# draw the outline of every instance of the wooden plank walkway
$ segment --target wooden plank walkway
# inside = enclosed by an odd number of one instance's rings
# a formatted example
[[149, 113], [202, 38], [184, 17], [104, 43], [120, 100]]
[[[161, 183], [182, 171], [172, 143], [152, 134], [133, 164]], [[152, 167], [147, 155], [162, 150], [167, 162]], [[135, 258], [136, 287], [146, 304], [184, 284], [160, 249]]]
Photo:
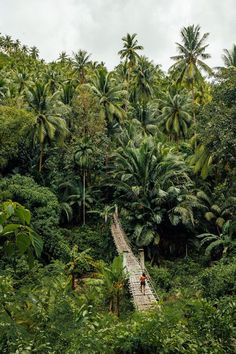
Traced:
[[123, 230], [118, 218], [116, 214], [114, 214], [113, 219], [114, 221], [111, 227], [111, 231], [118, 254], [122, 254], [124, 258], [124, 262], [127, 272], [129, 276], [129, 286], [130, 292], [132, 296], [135, 308], [139, 311], [149, 310], [158, 302], [151, 287], [149, 280], [146, 281], [145, 295], [141, 292], [140, 287], [140, 277], [143, 271], [142, 267], [137, 259], [134, 255], [131, 249], [124, 231]]

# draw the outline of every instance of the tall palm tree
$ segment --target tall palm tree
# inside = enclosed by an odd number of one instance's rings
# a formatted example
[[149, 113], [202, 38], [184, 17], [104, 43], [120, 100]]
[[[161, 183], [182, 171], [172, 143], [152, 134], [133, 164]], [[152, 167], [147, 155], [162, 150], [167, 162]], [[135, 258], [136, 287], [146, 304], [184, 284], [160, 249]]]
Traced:
[[87, 223], [86, 222], [86, 199], [85, 201], [86, 193], [86, 176], [91, 166], [91, 158], [94, 152], [94, 148], [92, 144], [88, 139], [84, 139], [79, 145], [77, 150], [75, 153], [74, 158], [75, 162], [80, 168], [82, 172], [83, 184], [83, 224]]
[[[138, 246], [144, 246], [157, 245], [160, 239], [160, 224], [168, 219], [174, 226], [182, 221], [183, 223], [193, 219], [191, 208], [187, 203], [180, 205], [186, 198], [186, 194], [191, 183], [187, 173], [187, 168], [183, 161], [176, 155], [172, 154], [170, 148], [160, 143], [158, 143], [153, 138], [149, 137], [142, 140], [141, 144], [137, 147], [133, 144], [122, 148], [114, 154], [114, 165], [112, 173], [114, 180], [113, 186], [117, 189], [117, 195], [122, 201], [122, 205], [129, 211], [134, 224], [134, 235], [135, 241]], [[175, 209], [178, 205], [179, 209]]]
[[190, 25], [192, 26], [184, 27], [181, 31], [181, 35], [182, 43], [176, 43], [179, 54], [170, 58], [177, 62], [171, 66], [173, 69], [178, 72], [178, 79], [181, 83], [184, 79], [191, 85], [200, 79], [202, 79], [201, 70], [206, 73], [211, 74], [212, 70], [203, 60], [210, 58], [210, 54], [206, 53], [206, 48], [209, 46], [205, 42], [209, 35], [209, 33], [204, 33], [202, 37], [200, 37], [200, 26]]
[[34, 46], [30, 48], [29, 53], [30, 51], [30, 56], [34, 59], [38, 59], [39, 55], [39, 51], [37, 47], [35, 46]]
[[4, 51], [5, 49], [6, 53], [10, 53], [13, 47], [13, 41], [11, 37], [12, 36], [6, 35], [4, 39], [3, 45]]
[[223, 49], [224, 53], [222, 56], [223, 61], [225, 66], [228, 67], [236, 67], [236, 45], [234, 44], [231, 50]]
[[135, 33], [131, 35], [129, 33], [126, 35], [127, 36], [122, 38], [123, 44], [123, 49], [118, 52], [119, 56], [120, 54], [121, 59], [125, 58], [126, 62], [127, 60], [130, 66], [134, 66], [139, 58], [139, 54], [136, 51], [143, 50], [143, 46], [139, 45], [138, 46], [138, 41], [135, 37], [138, 35]]
[[65, 51], [63, 51], [59, 54], [58, 61], [63, 64], [68, 62], [69, 61], [69, 57]]
[[139, 101], [143, 103], [147, 103], [151, 98], [153, 94], [154, 85], [155, 71], [153, 66], [145, 57], [141, 56], [136, 67], [135, 67], [133, 72], [132, 89], [133, 93], [131, 97], [131, 99], [135, 102]]
[[67, 80], [61, 84], [60, 99], [65, 105], [71, 105], [73, 97], [74, 97], [76, 90], [76, 85], [74, 81], [72, 80]]
[[85, 83], [86, 79], [86, 72], [91, 62], [90, 59], [89, 61], [91, 55], [87, 53], [88, 52], [84, 50], [80, 50], [76, 53], [74, 53], [74, 56], [72, 62], [73, 67], [76, 73], [77, 72], [79, 76], [80, 83]]
[[124, 271], [123, 264], [123, 260], [121, 256], [117, 256], [119, 257], [115, 257], [110, 267], [104, 267], [102, 274], [103, 274], [103, 279], [105, 287], [106, 294], [109, 298], [110, 305], [109, 303], [109, 305], [110, 311], [115, 312], [119, 317], [120, 313], [120, 302], [121, 298], [127, 279], [127, 275]]
[[190, 25], [192, 26], [184, 27], [181, 31], [181, 35], [182, 43], [176, 43], [179, 54], [170, 58], [177, 62], [171, 66], [170, 70], [172, 70], [177, 77], [177, 83], [185, 83], [192, 93], [192, 99], [193, 121], [195, 124], [194, 95], [194, 86], [199, 83], [203, 82], [202, 70], [208, 74], [212, 74], [212, 70], [203, 60], [210, 58], [210, 54], [206, 53], [207, 46], [209, 45], [205, 43], [210, 33], [204, 33], [202, 37], [200, 35], [200, 26]]
[[125, 112], [122, 106], [125, 104], [125, 98], [126, 92], [121, 86], [116, 84], [114, 79], [112, 77], [112, 72], [108, 73], [104, 68], [101, 68], [96, 71], [94, 78], [89, 85], [95, 95], [98, 97], [100, 106], [100, 114], [106, 121], [108, 126], [114, 123], [114, 119], [118, 120], [119, 122], [122, 121], [125, 116]]
[[189, 127], [191, 123], [191, 104], [192, 106], [191, 98], [187, 95], [183, 93], [179, 92], [172, 93], [170, 90], [161, 101], [160, 99], [160, 104], [162, 108], [161, 113], [158, 118], [159, 125], [166, 134], [170, 136], [170, 138], [178, 142], [180, 138], [186, 138]]
[[41, 173], [42, 168], [44, 149], [45, 143], [48, 141], [56, 140], [60, 145], [64, 140], [67, 134], [67, 130], [65, 120], [51, 110], [52, 106], [52, 100], [49, 96], [49, 92], [48, 85], [41, 82], [37, 82], [33, 87], [29, 87], [28, 91], [26, 95], [27, 100], [30, 107], [37, 115], [37, 117], [35, 126], [34, 139], [38, 141], [40, 145], [39, 171]]
[[136, 38], [137, 34], [135, 33], [131, 35], [128, 32], [126, 36], [122, 38], [123, 44], [123, 49], [122, 49], [117, 53], [120, 55], [121, 59], [125, 59], [125, 60], [128, 64], [128, 76], [127, 81], [129, 86], [129, 84], [131, 76], [131, 72], [133, 68], [137, 62], [140, 57], [137, 51], [142, 50], [143, 50], [143, 46], [142, 46], [138, 44], [138, 40]]

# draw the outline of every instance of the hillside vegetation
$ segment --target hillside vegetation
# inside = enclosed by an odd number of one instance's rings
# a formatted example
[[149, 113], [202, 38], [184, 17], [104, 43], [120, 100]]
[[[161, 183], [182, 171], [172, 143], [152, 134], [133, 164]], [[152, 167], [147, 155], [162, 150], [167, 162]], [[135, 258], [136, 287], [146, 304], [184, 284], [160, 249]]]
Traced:
[[[181, 29], [181, 41], [177, 46], [172, 65], [167, 73], [147, 58], [136, 34], [128, 34], [122, 38], [119, 65], [110, 72], [104, 63], [93, 61], [89, 53], [81, 49], [70, 56], [63, 51], [55, 62], [48, 63], [41, 59], [37, 47], [30, 48], [9, 36], [0, 35], [0, 318], [0, 353], [36, 354], [119, 353], [216, 354], [235, 353], [236, 349], [236, 82], [235, 44], [231, 50], [222, 49], [224, 65], [218, 69], [207, 66], [209, 33], [202, 33], [199, 26], [192, 25]], [[110, 229], [114, 210], [118, 210], [120, 220], [135, 254], [143, 247], [147, 266], [159, 298], [156, 309], [145, 312], [135, 312], [128, 289], [127, 276], [123, 268], [122, 257], [117, 255]]]

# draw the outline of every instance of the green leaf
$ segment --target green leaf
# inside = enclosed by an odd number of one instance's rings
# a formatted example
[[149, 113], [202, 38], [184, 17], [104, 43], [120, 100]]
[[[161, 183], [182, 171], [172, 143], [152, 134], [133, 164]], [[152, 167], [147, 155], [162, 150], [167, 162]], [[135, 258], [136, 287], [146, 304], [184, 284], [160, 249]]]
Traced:
[[16, 212], [16, 214], [19, 218], [23, 225], [24, 224], [26, 223], [28, 226], [30, 223], [31, 215], [30, 211], [21, 205], [17, 205]]
[[8, 215], [8, 217], [12, 216], [14, 214], [15, 210], [12, 201], [11, 203], [7, 202], [6, 205], [6, 211]]
[[19, 224], [9, 224], [5, 226], [2, 232], [3, 236], [4, 235], [8, 233], [11, 233], [17, 230], [21, 225]]
[[33, 246], [35, 253], [37, 257], [41, 257], [40, 256], [42, 252], [43, 246], [43, 241], [41, 237], [34, 232], [31, 232], [30, 234], [32, 246]]
[[7, 256], [9, 257], [13, 256], [13, 255], [15, 252], [15, 246], [14, 242], [10, 241], [6, 241], [4, 245], [4, 250]]
[[18, 233], [16, 239], [16, 244], [19, 251], [20, 255], [24, 254], [26, 250], [27, 250], [31, 243], [31, 238], [30, 240], [29, 234], [22, 232], [20, 233]]

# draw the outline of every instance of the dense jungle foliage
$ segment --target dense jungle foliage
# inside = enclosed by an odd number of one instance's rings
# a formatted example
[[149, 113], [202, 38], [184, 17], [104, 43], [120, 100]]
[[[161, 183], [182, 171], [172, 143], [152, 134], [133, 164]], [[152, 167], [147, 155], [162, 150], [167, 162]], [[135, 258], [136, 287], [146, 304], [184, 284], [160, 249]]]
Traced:
[[[63, 51], [55, 62], [48, 63], [39, 58], [39, 50], [35, 47], [30, 48], [7, 35], [0, 35], [0, 315], [0, 353], [70, 354], [83, 353], [159, 353], [214, 354], [235, 353], [236, 349], [236, 66], [236, 46], [223, 51], [223, 67], [211, 68], [207, 65], [208, 33], [202, 34], [199, 26], [193, 25], [181, 29], [181, 42], [177, 44], [177, 54], [172, 57], [173, 64], [167, 73], [147, 58], [136, 34], [128, 34], [122, 38], [119, 65], [109, 72], [104, 63], [93, 61], [90, 54], [81, 49], [70, 56]], [[124, 270], [121, 256], [117, 256], [110, 230], [113, 212], [117, 207], [123, 227], [136, 254], [140, 247], [144, 248], [146, 264], [160, 299], [154, 311], [140, 313], [134, 310], [128, 290], [127, 275]]]

